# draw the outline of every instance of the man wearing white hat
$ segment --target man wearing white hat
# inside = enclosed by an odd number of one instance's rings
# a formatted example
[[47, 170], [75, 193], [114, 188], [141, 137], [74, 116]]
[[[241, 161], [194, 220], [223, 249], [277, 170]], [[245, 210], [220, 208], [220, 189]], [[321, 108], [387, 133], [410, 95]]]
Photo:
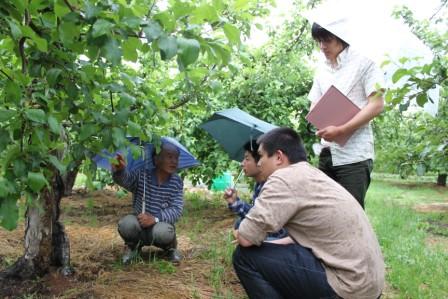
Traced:
[[[370, 59], [360, 54], [350, 47], [349, 42], [342, 39], [331, 31], [338, 32], [341, 27], [341, 22], [333, 21], [321, 26], [314, 22], [312, 26], [312, 37], [319, 45], [320, 49], [326, 58], [316, 72], [311, 90], [309, 94], [312, 108], [326, 91], [333, 85], [349, 98], [361, 110], [352, 119], [340, 126], [328, 126], [317, 131], [317, 135], [322, 138], [322, 148], [319, 158], [319, 169], [335, 180], [351, 193], [364, 209], [364, 198], [370, 183], [370, 176], [373, 166], [374, 150], [372, 129], [370, 124], [371, 120], [382, 112], [384, 104], [382, 93], [384, 85], [384, 76], [378, 66]], [[342, 146], [335, 142], [339, 137], [351, 135], [346, 144]], [[376, 41], [372, 41], [373, 48]]]

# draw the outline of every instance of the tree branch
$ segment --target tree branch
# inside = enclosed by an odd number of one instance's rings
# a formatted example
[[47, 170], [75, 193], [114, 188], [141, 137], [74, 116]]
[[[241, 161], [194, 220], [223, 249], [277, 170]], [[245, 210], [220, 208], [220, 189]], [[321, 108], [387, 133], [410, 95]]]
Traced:
[[[191, 97], [189, 96], [185, 96], [183, 100], [169, 107], [168, 106], [168, 110], [174, 110], [184, 105], [190, 101]], [[207, 74], [202, 80], [199, 85], [202, 86], [207, 80], [209, 76]], [[192, 90], [191, 82], [187, 79], [187, 84], [189, 88], [190, 89]], [[215, 66], [214, 64], [210, 70], [210, 71], [214, 70], [216, 66], [216, 63]]]
[[113, 91], [109, 90], [110, 100], [111, 104], [111, 108], [112, 112], [114, 112], [114, 108], [113, 99], [112, 92]]
[[69, 0], [64, 0], [64, 2], [71, 11], [72, 12], [76, 11], [75, 10], [73, 6], [67, 1]]
[[440, 6], [437, 10], [429, 19], [431, 21], [442, 9], [445, 5], [447, 5], [448, 0], [446, 0], [442, 2]]
[[25, 56], [24, 50], [24, 46], [26, 39], [26, 37], [22, 37], [19, 41], [19, 52], [21, 57], [22, 63], [22, 73], [25, 75], [28, 62]]
[[13, 80], [7, 73], [2, 70], [0, 70], [0, 72], [6, 76], [10, 81], [14, 81]]

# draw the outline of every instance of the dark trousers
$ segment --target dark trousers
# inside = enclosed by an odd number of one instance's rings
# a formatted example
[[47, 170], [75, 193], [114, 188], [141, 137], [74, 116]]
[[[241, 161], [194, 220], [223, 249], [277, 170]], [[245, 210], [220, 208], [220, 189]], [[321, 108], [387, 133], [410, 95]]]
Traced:
[[373, 168], [373, 161], [370, 159], [355, 163], [338, 166], [333, 166], [330, 148], [323, 148], [319, 158], [319, 169], [341, 185], [355, 197], [364, 210], [364, 202], [365, 196], [371, 181], [370, 175]]
[[310, 250], [298, 244], [281, 245], [264, 242], [260, 247], [257, 246], [245, 247], [238, 246], [233, 255], [233, 266], [249, 298], [254, 299], [307, 298], [339, 298], [328, 283], [326, 274], [319, 260], [314, 256]]

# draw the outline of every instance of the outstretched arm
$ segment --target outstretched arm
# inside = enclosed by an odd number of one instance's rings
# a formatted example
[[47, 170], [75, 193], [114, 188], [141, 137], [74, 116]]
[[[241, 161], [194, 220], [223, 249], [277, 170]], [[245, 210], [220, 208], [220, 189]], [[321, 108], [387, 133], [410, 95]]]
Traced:
[[118, 153], [116, 157], [117, 163], [112, 165], [112, 177], [115, 183], [116, 183], [131, 192], [135, 192], [137, 188], [138, 177], [139, 173], [138, 171], [128, 172], [126, 169], [126, 163], [122, 155]]

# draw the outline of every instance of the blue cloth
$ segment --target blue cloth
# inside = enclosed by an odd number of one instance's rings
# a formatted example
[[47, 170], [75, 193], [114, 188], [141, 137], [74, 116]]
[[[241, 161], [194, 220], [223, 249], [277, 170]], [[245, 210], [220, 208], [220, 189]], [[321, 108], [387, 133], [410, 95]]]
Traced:
[[328, 283], [326, 273], [319, 259], [314, 256], [311, 250], [298, 244], [281, 245], [264, 242], [261, 246], [242, 247], [238, 245], [233, 255], [233, 264], [235, 271], [245, 290], [249, 298], [289, 299], [306, 298], [326, 298], [328, 299], [339, 298]]
[[[257, 197], [258, 197], [264, 184], [264, 182], [259, 183], [257, 182], [254, 187], [254, 191], [252, 196], [252, 200], [250, 204], [244, 201], [237, 197], [235, 202], [232, 204], [229, 203], [228, 206], [230, 210], [238, 215], [239, 217], [235, 223], [234, 228], [238, 229], [241, 222], [249, 211], [253, 206]], [[287, 230], [284, 227], [277, 232], [267, 234], [267, 240], [280, 239], [288, 236]]]
[[144, 169], [132, 171], [124, 170], [113, 173], [113, 178], [116, 183], [133, 193], [133, 209], [136, 214], [142, 213], [142, 204], [143, 194], [145, 190], [145, 212], [149, 213], [164, 222], [175, 224], [182, 214], [183, 208], [183, 180], [176, 174], [172, 174], [167, 181], [158, 186], [155, 169], [149, 170]]

